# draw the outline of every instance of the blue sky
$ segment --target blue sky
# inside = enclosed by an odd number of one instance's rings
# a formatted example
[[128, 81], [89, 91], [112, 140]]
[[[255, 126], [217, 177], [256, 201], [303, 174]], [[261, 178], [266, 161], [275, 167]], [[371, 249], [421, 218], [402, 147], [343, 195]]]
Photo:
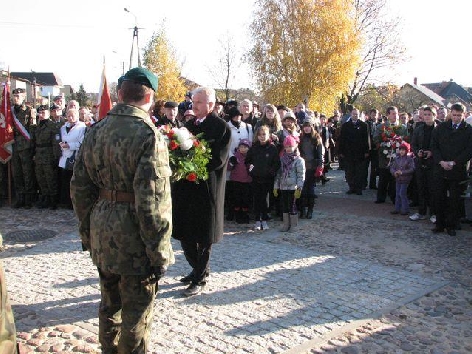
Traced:
[[[214, 79], [208, 72], [216, 58], [212, 55], [219, 39], [230, 33], [233, 37], [236, 50], [241, 54], [249, 48], [250, 36], [248, 29], [253, 8], [253, 0], [226, 1], [222, 0], [205, 0], [195, 1], [177, 0], [161, 2], [118, 0], [112, 3], [87, 0], [69, 5], [62, 3], [52, 4], [31, 0], [9, 2], [0, 13], [0, 61], [12, 71], [40, 71], [57, 73], [64, 83], [78, 87], [82, 82], [88, 92], [98, 91], [104, 55], [106, 57], [108, 81], [115, 81], [121, 73], [123, 64], [128, 68], [132, 37], [132, 28], [135, 23], [135, 15], [139, 26], [140, 48], [144, 47], [153, 33], [164, 23], [168, 35], [183, 66], [183, 75], [203, 85], [215, 85]], [[413, 77], [417, 77], [420, 83], [441, 81], [452, 79], [465, 86], [472, 86], [472, 70], [470, 70], [467, 36], [470, 31], [470, 16], [472, 8], [472, 0], [388, 0], [393, 14], [402, 17], [402, 39], [407, 47], [410, 61], [394, 70], [388, 70], [383, 76], [384, 80], [400, 84], [413, 81]], [[253, 86], [244, 67], [240, 70], [235, 87]], [[126, 6], [133, 14], [123, 11]]]

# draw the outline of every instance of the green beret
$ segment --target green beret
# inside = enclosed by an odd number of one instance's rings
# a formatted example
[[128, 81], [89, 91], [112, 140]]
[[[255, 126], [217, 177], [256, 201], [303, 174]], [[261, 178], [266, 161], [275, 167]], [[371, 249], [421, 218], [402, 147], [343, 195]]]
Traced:
[[13, 90], [12, 93], [15, 94], [25, 93], [26, 91], [25, 89], [21, 88], [17, 88]]
[[158, 86], [158, 80], [157, 76], [150, 71], [144, 68], [137, 67], [130, 70], [123, 76], [123, 81], [130, 81], [147, 86], [157, 92]]

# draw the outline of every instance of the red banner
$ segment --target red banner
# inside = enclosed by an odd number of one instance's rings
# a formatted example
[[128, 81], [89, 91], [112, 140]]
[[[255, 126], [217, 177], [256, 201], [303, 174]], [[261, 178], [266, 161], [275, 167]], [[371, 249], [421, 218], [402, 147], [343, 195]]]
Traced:
[[0, 110], [0, 162], [5, 163], [9, 161], [11, 157], [11, 146], [14, 142], [13, 123], [13, 117], [11, 109], [10, 86], [9, 82], [3, 84], [3, 89], [1, 105]]
[[98, 115], [97, 120], [100, 120], [104, 118], [111, 109], [112, 107], [112, 103], [110, 94], [107, 82], [105, 71], [105, 66], [104, 64], [103, 69], [101, 83], [99, 93], [99, 99], [98, 106], [99, 104]]

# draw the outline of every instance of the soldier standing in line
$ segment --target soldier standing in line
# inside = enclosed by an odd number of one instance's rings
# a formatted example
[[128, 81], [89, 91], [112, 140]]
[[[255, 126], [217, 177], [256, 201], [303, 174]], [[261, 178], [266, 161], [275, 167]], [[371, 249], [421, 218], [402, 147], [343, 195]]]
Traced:
[[35, 183], [33, 157], [33, 144], [30, 137], [30, 133], [32, 129], [31, 116], [31, 110], [25, 104], [26, 93], [25, 89], [17, 88], [13, 92], [14, 113], [19, 123], [13, 125], [14, 131], [14, 141], [12, 155], [13, 178], [17, 196], [17, 200], [13, 207], [18, 208], [24, 207], [28, 209], [31, 208], [33, 195], [36, 193], [35, 188]]
[[167, 146], [163, 136], [154, 125], [148, 113], [158, 87], [158, 78], [145, 68], [133, 68], [126, 73], [118, 93], [119, 103], [108, 113], [107, 117], [89, 128], [77, 157], [71, 182], [71, 195], [74, 208], [79, 220], [79, 230], [84, 249], [90, 252], [93, 262], [97, 266], [100, 280], [101, 298], [99, 310], [99, 340], [104, 354], [118, 353], [123, 354], [136, 353], [146, 353], [150, 334], [154, 301], [158, 287], [157, 282], [164, 275], [166, 267], [175, 261], [170, 240], [172, 229], [172, 207], [169, 178], [171, 174]]
[[39, 119], [38, 124], [34, 131], [33, 138], [35, 149], [34, 162], [35, 160], [35, 171], [40, 190], [40, 199], [37, 205], [41, 209], [49, 207], [49, 209], [53, 210], [57, 209], [58, 183], [57, 177], [58, 171], [58, 160], [60, 155], [60, 151], [58, 138], [59, 130], [56, 124], [49, 119], [49, 110], [48, 106], [42, 105], [37, 108]]

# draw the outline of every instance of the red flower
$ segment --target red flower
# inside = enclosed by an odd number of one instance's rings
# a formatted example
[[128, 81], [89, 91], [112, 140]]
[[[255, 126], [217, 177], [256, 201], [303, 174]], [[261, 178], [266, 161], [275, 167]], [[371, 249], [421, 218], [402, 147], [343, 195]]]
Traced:
[[172, 139], [175, 135], [174, 131], [172, 130], [171, 130], [167, 132], [167, 137], [170, 139]]
[[200, 143], [198, 140], [194, 140], [193, 142], [193, 146], [196, 147], [197, 147], [201, 144]]
[[197, 176], [196, 173], [192, 172], [188, 174], [186, 178], [187, 180], [191, 182], [195, 182], [197, 180]]
[[179, 148], [179, 144], [174, 140], [171, 141], [169, 146], [171, 150], [177, 150], [175, 149]]

